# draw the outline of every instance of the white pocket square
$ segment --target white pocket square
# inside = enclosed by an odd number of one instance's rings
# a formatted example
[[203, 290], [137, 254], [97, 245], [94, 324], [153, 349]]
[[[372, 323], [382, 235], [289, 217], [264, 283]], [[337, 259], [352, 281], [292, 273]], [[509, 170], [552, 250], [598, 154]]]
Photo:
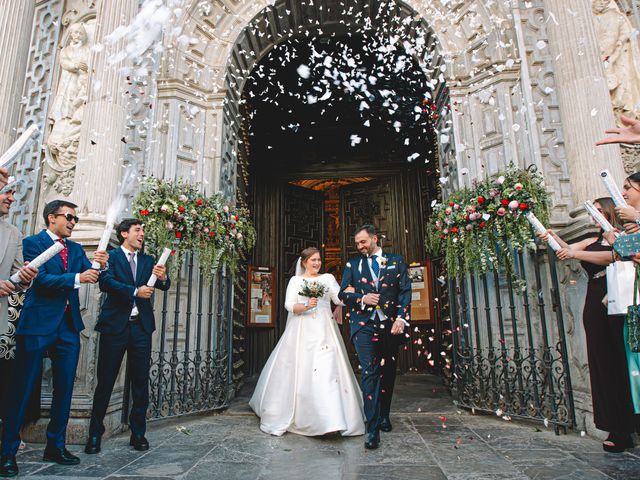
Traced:
[[392, 265], [387, 267], [386, 266], [387, 270], [393, 269], [396, 269], [396, 265]]

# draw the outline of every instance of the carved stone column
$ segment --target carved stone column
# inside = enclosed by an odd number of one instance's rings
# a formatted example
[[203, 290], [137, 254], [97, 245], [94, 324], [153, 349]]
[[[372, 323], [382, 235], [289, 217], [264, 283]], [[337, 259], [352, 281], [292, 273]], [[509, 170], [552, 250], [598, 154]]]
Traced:
[[[128, 88], [126, 76], [122, 72], [123, 63], [110, 64], [108, 60], [110, 49], [106, 48], [92, 54], [87, 104], [85, 108], [79, 145], [74, 188], [70, 198], [78, 204], [83, 221], [78, 227], [76, 237], [86, 244], [97, 244], [104, 225], [106, 213], [117, 191], [117, 186], [123, 175], [122, 163], [125, 145], [122, 140], [126, 134], [127, 101], [125, 92]], [[102, 0], [98, 6], [98, 12], [96, 21], [95, 44], [104, 44], [104, 37], [114, 31], [119, 25], [128, 25], [138, 11], [138, 2], [127, 0]]]
[[537, 48], [550, 48], [554, 61], [554, 69], [570, 177], [574, 208], [579, 207], [583, 201], [607, 194], [596, 174], [603, 169], [609, 169], [620, 185], [625, 176], [620, 150], [618, 146], [595, 147], [595, 142], [604, 136], [604, 130], [614, 126], [615, 121], [603, 66], [600, 60], [600, 51], [592, 18], [591, 0], [547, 0], [545, 4], [549, 18], [546, 23], [550, 41], [548, 46], [538, 45]]
[[16, 138], [15, 129], [19, 126], [21, 97], [25, 78], [26, 64], [29, 57], [27, 53], [29, 50], [36, 0], [5, 0], [0, 3], [0, 59], [0, 106], [0, 154], [6, 151]]

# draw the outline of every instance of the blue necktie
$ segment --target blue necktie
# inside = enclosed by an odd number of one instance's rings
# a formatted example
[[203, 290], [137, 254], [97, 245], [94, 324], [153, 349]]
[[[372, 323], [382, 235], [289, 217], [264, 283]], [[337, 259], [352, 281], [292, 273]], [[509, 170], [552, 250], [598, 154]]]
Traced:
[[380, 270], [380, 266], [377, 260], [377, 255], [372, 255], [371, 258], [371, 262], [372, 270], [375, 275], [376, 278], [380, 277], [379, 276]]

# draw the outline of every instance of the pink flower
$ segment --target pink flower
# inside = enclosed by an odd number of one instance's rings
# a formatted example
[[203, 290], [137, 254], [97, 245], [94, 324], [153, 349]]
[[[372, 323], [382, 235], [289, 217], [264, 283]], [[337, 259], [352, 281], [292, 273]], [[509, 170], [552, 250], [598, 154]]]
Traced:
[[471, 224], [467, 224], [466, 227], [465, 227], [467, 231], [469, 231], [473, 229], [473, 225]]
[[514, 210], [518, 209], [519, 205], [519, 202], [516, 200], [511, 200], [513, 201], [509, 202], [508, 206], [510, 210]]
[[229, 207], [225, 205], [224, 207], [223, 205], [223, 209], [224, 213], [228, 213], [229, 211]]
[[238, 241], [239, 240], [242, 240], [243, 237], [241, 233], [237, 233], [236, 237]]
[[501, 207], [497, 210], [497, 215], [501, 216], [501, 217], [505, 215], [506, 213], [507, 212], [505, 208]]
[[495, 181], [496, 184], [499, 185], [503, 184], [505, 180], [505, 177], [503, 176], [499, 176]]
[[515, 190], [519, 191], [523, 189], [523, 185], [520, 183], [516, 183], [514, 186]]
[[451, 208], [447, 208], [445, 211], [446, 214], [449, 215], [453, 212], [452, 211]]
[[163, 204], [160, 208], [161, 211], [163, 212], [167, 212], [169, 208], [167, 205]]

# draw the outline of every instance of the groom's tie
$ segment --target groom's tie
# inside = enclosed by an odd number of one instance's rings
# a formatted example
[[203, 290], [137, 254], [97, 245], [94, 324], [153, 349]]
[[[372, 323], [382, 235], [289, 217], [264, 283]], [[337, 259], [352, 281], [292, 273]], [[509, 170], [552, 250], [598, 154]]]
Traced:
[[377, 255], [372, 255], [371, 258], [371, 267], [376, 279], [379, 277], [380, 270], [380, 266], [377, 260]]

